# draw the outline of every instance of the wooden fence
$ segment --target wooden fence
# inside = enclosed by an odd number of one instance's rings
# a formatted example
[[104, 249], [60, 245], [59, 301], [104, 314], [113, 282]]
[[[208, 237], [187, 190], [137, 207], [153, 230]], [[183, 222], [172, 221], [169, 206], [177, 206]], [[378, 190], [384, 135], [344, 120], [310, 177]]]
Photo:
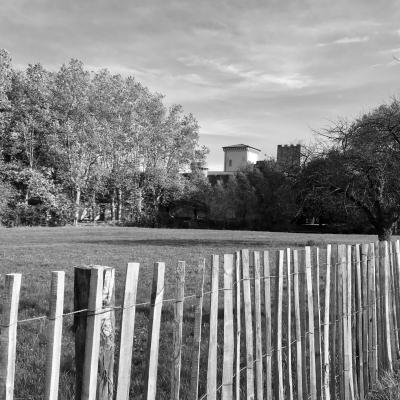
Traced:
[[[197, 295], [185, 297], [185, 262], [179, 262], [176, 269], [176, 294], [173, 299], [164, 299], [164, 263], [154, 263], [151, 293], [144, 392], [129, 396], [131, 377], [132, 354], [135, 325], [136, 297], [140, 272], [139, 263], [129, 263], [126, 272], [123, 303], [115, 307], [114, 268], [98, 266], [75, 269], [74, 295], [75, 312], [63, 314], [64, 292], [64, 271], [52, 272], [49, 315], [31, 319], [48, 319], [45, 399], [57, 400], [58, 395], [63, 317], [74, 314], [76, 361], [76, 399], [126, 400], [132, 398], [156, 399], [161, 317], [163, 305], [172, 303], [174, 312], [172, 356], [170, 360], [171, 399], [280, 399], [367, 399], [383, 373], [398, 368], [400, 335], [400, 247], [398, 241], [355, 245], [329, 245], [324, 249], [306, 247], [300, 250], [260, 251], [241, 250], [233, 254], [225, 254], [221, 261], [217, 255], [212, 255], [210, 266], [211, 286], [209, 291], [205, 290], [205, 261], [199, 261], [199, 289]], [[13, 400], [17, 333], [19, 295], [21, 284], [21, 274], [7, 274], [5, 280], [0, 327], [0, 399]], [[182, 394], [180, 381], [182, 364], [181, 350], [185, 303], [189, 298], [196, 301], [191, 358], [190, 384], [186, 394]], [[206, 382], [199, 382], [202, 335], [202, 328], [209, 323]], [[122, 312], [119, 340], [118, 366], [114, 367], [115, 347], [115, 309]], [[209, 314], [209, 322], [203, 319], [203, 311]], [[199, 393], [199, 387], [204, 387], [203, 393]]]

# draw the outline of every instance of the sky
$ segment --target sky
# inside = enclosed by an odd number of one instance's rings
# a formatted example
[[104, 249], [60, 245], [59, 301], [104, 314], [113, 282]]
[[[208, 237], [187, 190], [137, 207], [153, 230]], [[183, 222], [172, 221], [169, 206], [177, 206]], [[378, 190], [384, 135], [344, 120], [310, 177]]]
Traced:
[[400, 2], [396, 0], [304, 0], [145, 0], [0, 0], [0, 47], [9, 50], [16, 68], [24, 68], [30, 63], [40, 62], [49, 69], [56, 69], [73, 57], [82, 60], [88, 69], [96, 70], [105, 67], [115, 73], [134, 76], [151, 90], [163, 93], [168, 104], [179, 103], [196, 117], [200, 125], [200, 143], [209, 148], [208, 165], [211, 170], [223, 170], [223, 146], [242, 143], [261, 149], [261, 158], [275, 156], [277, 144], [311, 143], [317, 131], [330, 126], [339, 118], [354, 118], [395, 96], [400, 96], [400, 51]]

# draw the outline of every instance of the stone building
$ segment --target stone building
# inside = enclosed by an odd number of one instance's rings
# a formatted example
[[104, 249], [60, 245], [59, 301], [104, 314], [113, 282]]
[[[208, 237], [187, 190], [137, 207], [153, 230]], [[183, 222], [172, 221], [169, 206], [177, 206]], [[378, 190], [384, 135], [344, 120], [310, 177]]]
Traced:
[[299, 171], [301, 166], [301, 144], [295, 145], [278, 145], [277, 150], [277, 165], [280, 171], [288, 173], [294, 173]]

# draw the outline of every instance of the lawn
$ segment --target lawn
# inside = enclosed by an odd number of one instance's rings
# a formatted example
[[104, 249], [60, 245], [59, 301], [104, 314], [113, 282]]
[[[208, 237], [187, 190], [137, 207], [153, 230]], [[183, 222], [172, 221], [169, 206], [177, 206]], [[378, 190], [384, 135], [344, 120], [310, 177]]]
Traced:
[[[149, 301], [153, 262], [160, 261], [166, 262], [165, 299], [174, 297], [173, 270], [179, 259], [187, 262], [185, 296], [195, 293], [199, 280], [196, 264], [201, 257], [206, 258], [208, 268], [211, 254], [223, 254], [246, 248], [257, 250], [273, 250], [287, 247], [298, 248], [307, 245], [315, 245], [323, 247], [328, 243], [362, 243], [376, 240], [375, 236], [304, 234], [260, 232], [129, 228], [98, 226], [84, 226], [80, 227], [0, 229], [0, 274], [19, 272], [23, 274], [19, 315], [19, 319], [43, 315], [48, 312], [48, 294], [50, 290], [50, 270], [66, 270], [66, 285], [65, 312], [73, 310], [73, 267], [77, 265], [98, 264], [116, 267], [116, 302], [120, 305], [126, 263], [130, 261], [141, 262], [137, 302]], [[16, 399], [41, 399], [43, 394], [44, 364], [46, 349], [45, 322], [31, 322], [18, 325], [18, 338], [16, 384]], [[148, 307], [143, 307], [137, 312], [133, 360], [132, 392], [137, 398], [141, 398], [144, 363], [144, 351], [146, 346]], [[170, 306], [165, 306], [163, 314], [158, 386], [158, 398], [168, 398], [169, 391], [172, 315]], [[74, 365], [73, 335], [71, 331], [72, 317], [66, 317], [64, 326], [60, 399], [73, 399]], [[189, 383], [192, 339], [194, 301], [188, 301], [185, 305], [182, 382], [184, 395]], [[202, 363], [206, 363], [207, 341], [204, 339]], [[207, 268], [206, 291], [210, 284]], [[207, 331], [206, 324], [203, 332], [206, 339]], [[205, 313], [209, 304], [205, 301]]]

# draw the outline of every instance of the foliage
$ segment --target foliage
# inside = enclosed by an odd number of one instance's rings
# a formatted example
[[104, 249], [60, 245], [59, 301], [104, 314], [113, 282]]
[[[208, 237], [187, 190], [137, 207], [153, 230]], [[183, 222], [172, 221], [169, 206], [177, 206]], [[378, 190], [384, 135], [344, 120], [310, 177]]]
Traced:
[[303, 198], [306, 202], [315, 201], [316, 197], [312, 192], [318, 193], [320, 205], [314, 209], [323, 207], [323, 213], [329, 213], [339, 201], [352, 205], [362, 212], [374, 228], [380, 240], [386, 240], [390, 238], [392, 231], [400, 217], [400, 176], [398, 172], [400, 168], [400, 102], [395, 99], [389, 104], [383, 105], [362, 116], [351, 123], [341, 121], [323, 133], [328, 138], [330, 145], [327, 150], [310, 162], [303, 172], [299, 186], [303, 188]]
[[51, 223], [55, 220], [65, 223], [73, 219], [76, 224], [85, 210], [93, 219], [98, 217], [98, 202], [112, 204], [111, 218], [121, 220], [131, 218], [135, 221], [157, 221], [160, 209], [183, 195], [186, 179], [181, 175], [193, 161], [203, 160], [205, 152], [198, 144], [198, 123], [191, 114], [185, 114], [180, 105], [165, 106], [163, 95], [151, 92], [132, 77], [113, 75], [105, 69], [95, 73], [89, 72], [81, 61], [73, 59], [55, 72], [48, 71], [40, 64], [30, 65], [23, 71], [13, 70], [10, 55], [1, 49], [0, 54], [0, 151], [4, 161], [1, 172], [7, 184], [17, 192], [14, 207], [15, 215], [8, 223], [19, 224]]

